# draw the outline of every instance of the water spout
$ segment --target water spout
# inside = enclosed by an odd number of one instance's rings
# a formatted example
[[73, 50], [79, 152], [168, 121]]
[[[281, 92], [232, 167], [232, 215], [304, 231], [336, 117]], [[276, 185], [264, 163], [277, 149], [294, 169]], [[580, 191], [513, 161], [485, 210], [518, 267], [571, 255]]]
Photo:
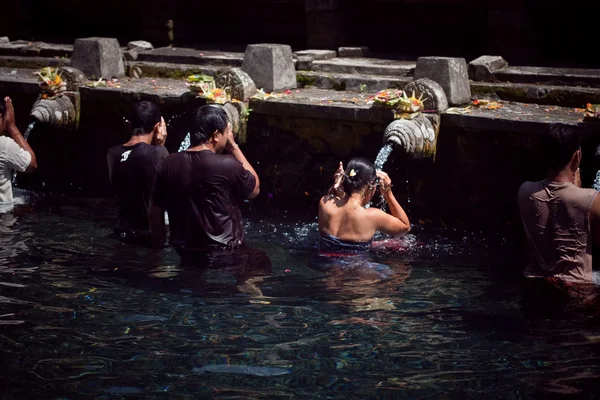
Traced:
[[72, 129], [77, 127], [78, 117], [76, 106], [67, 95], [60, 95], [50, 99], [39, 98], [34, 104], [30, 114], [32, 118], [41, 123], [50, 125], [59, 128]]
[[384, 133], [384, 145], [391, 144], [396, 148], [402, 149], [407, 156], [418, 159], [431, 158], [435, 154], [436, 134], [436, 129], [429, 119], [422, 115], [420, 115], [413, 119], [399, 119], [392, 122], [386, 129]]

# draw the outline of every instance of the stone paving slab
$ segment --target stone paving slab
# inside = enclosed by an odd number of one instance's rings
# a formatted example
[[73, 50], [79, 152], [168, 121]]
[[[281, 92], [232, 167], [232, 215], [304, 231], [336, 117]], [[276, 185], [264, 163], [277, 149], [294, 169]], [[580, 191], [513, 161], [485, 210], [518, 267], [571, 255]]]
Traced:
[[181, 48], [171, 48], [165, 47], [156, 49], [146, 52], [140, 53], [138, 57], [138, 61], [142, 61], [165, 62], [200, 65], [217, 65], [241, 67], [243, 60], [244, 53], [232, 52], [209, 51]]
[[312, 71], [336, 73], [353, 74], [369, 74], [378, 75], [401, 76], [411, 76], [416, 66], [416, 62], [368, 58], [336, 58], [328, 60], [317, 60], [312, 63]]

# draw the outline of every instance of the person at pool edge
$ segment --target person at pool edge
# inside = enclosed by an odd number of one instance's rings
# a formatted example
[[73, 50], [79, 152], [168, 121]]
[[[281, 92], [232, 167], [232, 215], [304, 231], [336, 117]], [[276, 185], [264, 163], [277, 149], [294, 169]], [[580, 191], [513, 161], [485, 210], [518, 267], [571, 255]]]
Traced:
[[108, 151], [107, 159], [110, 181], [117, 198], [118, 208], [118, 222], [114, 232], [125, 242], [145, 244], [151, 244], [148, 217], [150, 198], [159, 162], [169, 154], [164, 145], [167, 135], [166, 125], [157, 105], [147, 101], [137, 102], [132, 106], [129, 119], [130, 127], [132, 133], [128, 142], [124, 144], [115, 146]]
[[[410, 230], [410, 222], [406, 213], [395, 198], [391, 189], [392, 184], [388, 174], [382, 171], [376, 171], [372, 163], [364, 158], [354, 158], [348, 164], [345, 171], [341, 162], [334, 178], [334, 184], [326, 195], [320, 200], [319, 211], [320, 251], [326, 253], [351, 253], [369, 251], [373, 237], [378, 230], [393, 235], [398, 235], [406, 233]], [[379, 180], [380, 192], [387, 202], [390, 209], [390, 214], [376, 208], [365, 208], [375, 194], [377, 181]]]
[[13, 203], [12, 178], [14, 171], [30, 173], [34, 171], [37, 167], [36, 155], [16, 126], [14, 109], [12, 101], [9, 97], [5, 97], [4, 100], [0, 99], [0, 205], [8, 205]]
[[544, 149], [547, 166], [547, 177], [540, 181], [523, 183], [518, 192], [518, 202], [521, 218], [527, 238], [530, 252], [530, 262], [524, 271], [525, 278], [557, 278], [563, 281], [574, 283], [592, 282], [592, 243], [600, 244], [600, 198], [596, 190], [581, 188], [579, 169], [581, 158], [581, 138], [577, 129], [563, 124], [552, 124], [544, 138]]
[[182, 254], [189, 251], [206, 250], [213, 248], [237, 248], [243, 245], [244, 235], [241, 212], [239, 207], [244, 200], [255, 198], [259, 193], [260, 182], [257, 174], [235, 141], [230, 122], [224, 109], [218, 105], [207, 105], [194, 110], [190, 135], [191, 144], [189, 149], [169, 156], [161, 163], [154, 187], [150, 212], [151, 231], [156, 245], [164, 245], [166, 238], [164, 211], [168, 211], [170, 231], [169, 243]]

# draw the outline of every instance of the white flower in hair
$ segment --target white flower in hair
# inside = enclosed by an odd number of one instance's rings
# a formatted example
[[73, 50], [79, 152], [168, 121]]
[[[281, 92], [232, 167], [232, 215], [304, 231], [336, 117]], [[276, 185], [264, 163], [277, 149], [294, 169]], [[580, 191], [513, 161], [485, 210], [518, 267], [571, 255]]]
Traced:
[[349, 174], [350, 177], [354, 177], [356, 175], [356, 171], [353, 169], [352, 169]]

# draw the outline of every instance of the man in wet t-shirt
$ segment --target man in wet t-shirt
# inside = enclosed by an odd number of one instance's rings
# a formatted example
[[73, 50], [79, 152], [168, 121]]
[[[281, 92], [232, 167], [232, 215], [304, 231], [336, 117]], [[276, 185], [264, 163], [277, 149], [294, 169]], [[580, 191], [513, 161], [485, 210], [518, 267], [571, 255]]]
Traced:
[[108, 152], [107, 158], [110, 181], [116, 195], [118, 204], [118, 223], [114, 231], [126, 242], [151, 243], [149, 230], [148, 215], [151, 193], [159, 163], [167, 156], [168, 152], [164, 146], [167, 134], [166, 127], [159, 108], [156, 104], [143, 100], [132, 107], [129, 121], [132, 132], [132, 136], [127, 143], [113, 147]]
[[150, 213], [151, 230], [156, 245], [163, 245], [166, 239], [164, 216], [165, 209], [169, 215], [170, 234], [169, 243], [181, 252], [207, 249], [216, 247], [227, 248], [235, 248], [243, 245], [244, 235], [241, 213], [239, 207], [244, 200], [255, 198], [259, 192], [259, 179], [254, 169], [247, 160], [234, 139], [228, 117], [223, 108], [217, 105], [208, 105], [197, 109], [193, 114], [191, 132], [191, 145], [189, 150], [168, 156], [160, 165], [153, 192]]

